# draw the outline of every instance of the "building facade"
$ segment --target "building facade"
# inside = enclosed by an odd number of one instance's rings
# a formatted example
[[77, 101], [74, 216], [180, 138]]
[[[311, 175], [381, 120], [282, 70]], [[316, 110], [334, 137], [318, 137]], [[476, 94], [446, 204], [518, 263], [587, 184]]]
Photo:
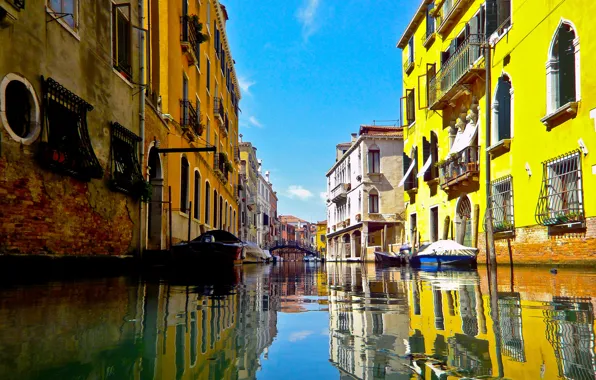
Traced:
[[271, 221], [271, 205], [270, 201], [272, 190], [269, 180], [269, 172], [266, 172], [264, 177], [261, 173], [262, 163], [260, 160], [259, 165], [259, 174], [258, 178], [259, 180], [257, 198], [257, 203], [258, 213], [257, 222], [258, 244], [262, 247], [266, 247], [270, 245], [271, 241], [271, 228], [272, 230]]
[[[595, 122], [595, 81], [586, 64], [596, 52], [593, 41], [582, 37], [595, 35], [594, 26], [583, 16], [587, 10], [583, 3], [572, 1], [557, 5], [534, 0], [520, 4], [515, 1], [475, 1], [443, 2], [441, 6], [430, 0], [424, 0], [397, 45], [403, 50], [404, 90], [402, 101], [404, 112], [405, 163], [408, 240], [414, 244], [446, 238], [485, 250], [484, 227], [487, 207], [492, 211], [498, 261], [553, 263], [557, 262], [578, 263], [595, 262], [596, 230], [596, 200], [588, 194], [596, 185], [596, 162], [587, 152], [596, 145]], [[488, 59], [485, 47], [490, 47], [490, 70], [486, 70]], [[488, 100], [486, 96], [486, 82], [490, 84]], [[487, 187], [491, 198], [487, 203]]]
[[246, 240], [257, 244], [257, 202], [259, 178], [258, 167], [258, 163], [256, 153], [256, 148], [249, 142], [244, 142], [240, 141], [240, 147], [241, 167], [240, 172], [245, 184], [245, 194], [246, 212], [242, 219], [243, 223], [241, 227]]
[[[167, 200], [171, 195], [171, 233], [173, 242], [193, 238], [210, 229], [223, 229], [236, 234], [238, 222], [237, 188], [239, 156], [237, 148], [238, 140], [238, 105], [240, 93], [226, 33], [227, 11], [217, 0], [208, 0], [204, 2], [182, 2], [169, 0], [148, 2], [151, 41], [148, 56], [150, 98], [154, 103], [155, 109], [168, 132], [164, 140], [168, 148], [189, 148], [214, 147], [214, 152], [168, 153], [167, 166], [159, 165], [158, 171], [168, 171], [168, 176], [164, 186], [172, 190], [170, 195], [163, 192], [157, 200]], [[153, 157], [150, 149], [147, 157]]]
[[135, 6], [125, 5], [114, 7], [112, 3], [87, 0], [49, 2], [41, 0], [19, 1], [1, 0], [0, 7], [0, 176], [0, 253], [66, 255], [125, 255], [138, 253], [141, 246], [141, 199], [147, 197], [147, 187], [143, 179], [141, 164], [142, 137], [138, 83], [142, 83], [139, 46], [143, 46], [140, 33], [132, 29], [131, 25], [143, 24]]
[[318, 221], [316, 225], [316, 236], [315, 238], [316, 244], [315, 244], [317, 252], [323, 257], [326, 257], [326, 247], [327, 221]]
[[374, 249], [386, 250], [402, 241], [404, 203], [403, 198], [403, 189], [399, 187], [402, 177], [403, 141], [402, 128], [390, 126], [368, 126], [362, 125], [358, 134], [353, 133], [351, 142], [337, 145], [335, 163], [327, 173], [327, 261], [340, 261], [349, 258], [359, 258], [363, 260], [374, 260]]
[[285, 235], [288, 242], [294, 242], [301, 245], [310, 247], [311, 243], [310, 223], [307, 221], [299, 218], [292, 215], [280, 215], [280, 222], [284, 225], [288, 226], [292, 226], [294, 228], [289, 228], [289, 227], [285, 229], [286, 234]]

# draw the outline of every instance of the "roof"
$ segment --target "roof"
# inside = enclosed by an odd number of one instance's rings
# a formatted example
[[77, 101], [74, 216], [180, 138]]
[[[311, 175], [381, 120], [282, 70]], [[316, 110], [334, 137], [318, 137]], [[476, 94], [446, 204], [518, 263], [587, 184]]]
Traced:
[[396, 47], [403, 49], [407, 44], [411, 36], [413, 35], [419, 24], [424, 18], [426, 13], [426, 6], [434, 0], [422, 0], [420, 5], [406, 29], [401, 37], [398, 42]]
[[390, 126], [370, 125], [361, 125], [360, 127], [359, 134], [361, 135], [365, 134], [370, 135], [389, 135], [394, 136], [403, 137], [403, 127]]
[[317, 221], [317, 225], [327, 225], [327, 220], [322, 220], [324, 221]]
[[292, 215], [280, 215], [279, 218], [282, 221], [288, 223], [294, 223], [299, 222], [308, 223], [308, 222]]

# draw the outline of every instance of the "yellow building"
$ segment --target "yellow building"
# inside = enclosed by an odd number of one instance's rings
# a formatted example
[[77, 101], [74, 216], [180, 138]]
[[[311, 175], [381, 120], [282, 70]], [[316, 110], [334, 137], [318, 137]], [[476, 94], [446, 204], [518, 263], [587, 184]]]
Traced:
[[325, 220], [326, 221], [321, 221], [317, 222], [316, 227], [316, 248], [319, 253], [324, 257], [325, 257], [326, 253], [326, 237], [327, 221]]
[[[403, 117], [405, 128], [404, 168], [407, 209], [408, 240], [415, 244], [446, 238], [483, 249], [487, 187], [492, 190], [493, 228], [496, 233], [498, 258], [502, 262], [509, 260], [509, 245], [515, 262], [594, 262], [596, 198], [588, 196], [587, 190], [596, 187], [596, 159], [586, 153], [596, 145], [595, 122], [596, 79], [589, 73], [588, 63], [596, 52], [596, 45], [587, 36], [595, 35], [596, 29], [584, 16], [588, 8], [596, 9], [596, 5], [577, 0], [554, 4], [537, 1], [441, 1], [423, 0], [398, 43], [403, 52]], [[561, 251], [560, 238], [565, 238], [565, 253]], [[490, 84], [490, 97], [486, 99], [486, 83]], [[485, 48], [490, 47], [490, 60], [486, 58]], [[486, 120], [491, 120], [488, 140]], [[488, 168], [486, 158], [487, 149], [490, 155]], [[487, 61], [490, 69], [487, 79], [486, 71]], [[487, 169], [491, 172], [487, 186]]]
[[242, 219], [241, 227], [243, 231], [244, 240], [250, 242], [257, 243], [257, 218], [258, 214], [257, 205], [257, 201], [259, 185], [259, 175], [258, 171], [259, 165], [256, 153], [256, 148], [249, 142], [240, 142], [240, 157], [241, 161], [240, 172], [244, 179], [246, 196], [244, 204], [246, 204], [245, 216]]
[[[147, 63], [150, 107], [147, 112], [157, 114], [161, 120], [147, 126], [149, 140], [154, 140], [150, 134], [156, 130], [155, 134], [162, 148], [190, 148], [215, 147], [215, 152], [168, 153], [157, 157], [150, 152], [155, 142], [149, 146], [149, 168], [153, 167], [154, 172], [150, 179], [156, 182], [163, 178], [163, 190], [153, 196], [159, 200], [168, 201], [168, 186], [172, 192], [172, 227], [171, 232], [174, 242], [195, 237], [206, 230], [223, 229], [236, 234], [238, 217], [237, 194], [239, 153], [238, 148], [238, 105], [241, 95], [234, 68], [234, 63], [226, 35], [226, 23], [228, 16], [225, 7], [215, 0], [181, 2], [173, 0], [162, 1], [150, 0], [148, 4], [148, 22], [150, 40]], [[151, 225], [152, 220], [163, 224], [163, 214], [161, 218], [149, 218], [149, 236], [153, 230], [163, 235], [164, 228]], [[161, 177], [163, 170], [168, 174]]]

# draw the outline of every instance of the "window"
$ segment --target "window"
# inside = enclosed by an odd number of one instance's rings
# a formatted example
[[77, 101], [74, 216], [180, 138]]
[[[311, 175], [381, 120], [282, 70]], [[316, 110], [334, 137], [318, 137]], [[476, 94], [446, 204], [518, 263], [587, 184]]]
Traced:
[[208, 0], [206, 6], [206, 22], [207, 28], [209, 31], [209, 26], [211, 22], [211, 5], [209, 0]]
[[377, 148], [371, 148], [368, 152], [368, 173], [380, 173], [380, 150]]
[[211, 78], [211, 64], [209, 59], [207, 59], [207, 68], [206, 83], [206, 87], [208, 92], [210, 92], [211, 86], [210, 88]]
[[195, 171], [194, 184], [194, 198], [193, 209], [194, 218], [198, 220], [199, 218], [200, 220], [200, 197], [201, 179], [200, 175], [198, 171]]
[[186, 355], [185, 346], [185, 335], [186, 326], [183, 324], [177, 324], [175, 329], [176, 335], [175, 341], [176, 343], [175, 349], [176, 353], [176, 380], [182, 379], [185, 371], [185, 353]]
[[206, 138], [206, 143], [208, 146], [210, 142], [211, 128], [210, 123], [210, 119], [207, 119], [206, 126], [206, 133], [205, 140]]
[[496, 180], [491, 183], [491, 203], [493, 223], [493, 228], [494, 232], [514, 231], [513, 197], [512, 178], [510, 175]]
[[369, 194], [369, 213], [379, 213], [379, 196], [377, 191], [376, 190], [372, 190]]
[[225, 209], [223, 209], [223, 197], [220, 196], [219, 201], [219, 229], [222, 229], [223, 227], [223, 220], [225, 217]]
[[496, 31], [499, 36], [505, 33], [511, 25], [511, 0], [487, 0], [486, 4], [487, 24], [487, 37], [494, 33]]
[[406, 89], [406, 113], [407, 125], [412, 125], [415, 121], [415, 94], [414, 89]]
[[49, 8], [56, 14], [55, 17], [61, 20], [73, 29], [76, 29], [78, 25], [78, 0], [50, 0], [48, 3]]
[[434, 207], [430, 209], [430, 240], [431, 242], [435, 242], [439, 240], [439, 222], [438, 207]]
[[210, 224], [210, 186], [209, 182], [206, 182], [205, 189], [205, 208], [204, 206], [205, 211], [204, 216], [204, 220], [205, 224]]
[[325, 242], [325, 235], [320, 235], [320, 240], [321, 242]]
[[493, 104], [493, 119], [495, 124], [495, 128], [493, 128], [495, 136], [494, 135], [495, 142], [501, 141], [506, 139], [510, 139], [512, 135], [511, 130], [513, 116], [512, 113], [512, 87], [510, 79], [507, 75], [502, 75], [498, 80], [495, 97]]
[[564, 22], [559, 25], [551, 44], [550, 58], [547, 64], [547, 94], [548, 98], [547, 111], [550, 114], [566, 104], [577, 101], [580, 97], [579, 92], [579, 42], [572, 26]]
[[431, 10], [432, 11], [434, 7], [434, 3], [430, 2], [427, 6], [426, 11], [426, 38], [428, 39], [435, 31], [435, 25], [434, 18], [431, 14]]
[[198, 330], [197, 311], [191, 311], [190, 332], [190, 354], [191, 362], [190, 364], [192, 368], [197, 363], [198, 357]]
[[415, 214], [411, 214], [410, 217], [410, 242], [413, 247], [416, 244], [417, 240], [417, 215]]
[[213, 212], [214, 210], [213, 219], [213, 226], [214, 228], [218, 228], [218, 194], [217, 190], [214, 190], [213, 193]]
[[110, 148], [111, 170], [111, 184], [113, 189], [127, 193], [132, 193], [137, 194], [135, 190], [137, 186], [143, 185], [144, 181], [142, 174], [140, 165], [137, 158], [138, 152], [138, 144], [142, 139], [118, 123], [112, 123], [111, 128], [111, 144]]
[[40, 129], [41, 116], [40, 107], [33, 87], [29, 81], [23, 77], [13, 73], [8, 73], [0, 83], [0, 120], [11, 137], [17, 142], [28, 145], [33, 143], [39, 135], [41, 128]]
[[42, 141], [39, 146], [40, 152], [39, 157], [41, 165], [58, 172], [66, 174], [85, 181], [95, 178], [99, 179], [103, 178], [104, 172], [93, 150], [88, 133], [86, 116], [89, 111], [94, 107], [49, 77], [46, 81], [42, 78], [45, 97], [45, 124], [42, 131]]
[[181, 162], [181, 182], [180, 205], [180, 211], [187, 213], [189, 212], [189, 164], [187, 158], [183, 156]]
[[415, 38], [411, 37], [408, 42], [408, 64], [410, 64], [414, 62], [414, 39]]
[[563, 156], [544, 163], [543, 172], [543, 183], [537, 207], [536, 215], [537, 221], [541, 224], [548, 226], [566, 224], [584, 221], [582, 181], [581, 160], [579, 151], [574, 151]]
[[130, 4], [112, 4], [112, 56], [114, 69], [115, 69], [128, 80], [132, 80], [132, 35], [131, 14], [131, 8]]

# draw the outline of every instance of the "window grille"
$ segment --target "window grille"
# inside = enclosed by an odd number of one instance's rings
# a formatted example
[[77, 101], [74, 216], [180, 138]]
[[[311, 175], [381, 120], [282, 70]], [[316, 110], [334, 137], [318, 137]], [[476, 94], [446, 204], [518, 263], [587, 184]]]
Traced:
[[142, 174], [141, 167], [137, 158], [138, 152], [138, 144], [141, 140], [141, 138], [118, 123], [115, 122], [111, 124], [111, 150], [110, 154], [111, 174], [111, 184], [114, 189], [129, 194], [134, 193], [135, 187], [144, 181]]
[[536, 219], [538, 223], [546, 226], [550, 226], [582, 222], [584, 221], [584, 216], [582, 182], [582, 176], [580, 154], [579, 149], [553, 159], [543, 162], [543, 182], [536, 210]]
[[493, 223], [493, 231], [496, 232], [512, 231], [515, 229], [514, 218], [514, 206], [513, 197], [512, 176], [507, 176], [491, 182], [491, 186], [490, 205], [492, 213]]
[[93, 110], [93, 106], [67, 89], [51, 78], [46, 79], [42, 78], [42, 82], [44, 97], [45, 111], [44, 126], [42, 130], [42, 143], [40, 144], [39, 159], [41, 165], [57, 172], [65, 174], [84, 181], [88, 181], [92, 178], [103, 178], [103, 170], [94, 152], [88, 133], [86, 116], [89, 111]]
[[525, 351], [525, 346], [522, 331], [523, 331], [521, 314], [522, 312], [519, 293], [504, 293], [498, 292], [499, 318], [501, 330], [501, 345], [503, 354], [516, 362], [526, 362]]

